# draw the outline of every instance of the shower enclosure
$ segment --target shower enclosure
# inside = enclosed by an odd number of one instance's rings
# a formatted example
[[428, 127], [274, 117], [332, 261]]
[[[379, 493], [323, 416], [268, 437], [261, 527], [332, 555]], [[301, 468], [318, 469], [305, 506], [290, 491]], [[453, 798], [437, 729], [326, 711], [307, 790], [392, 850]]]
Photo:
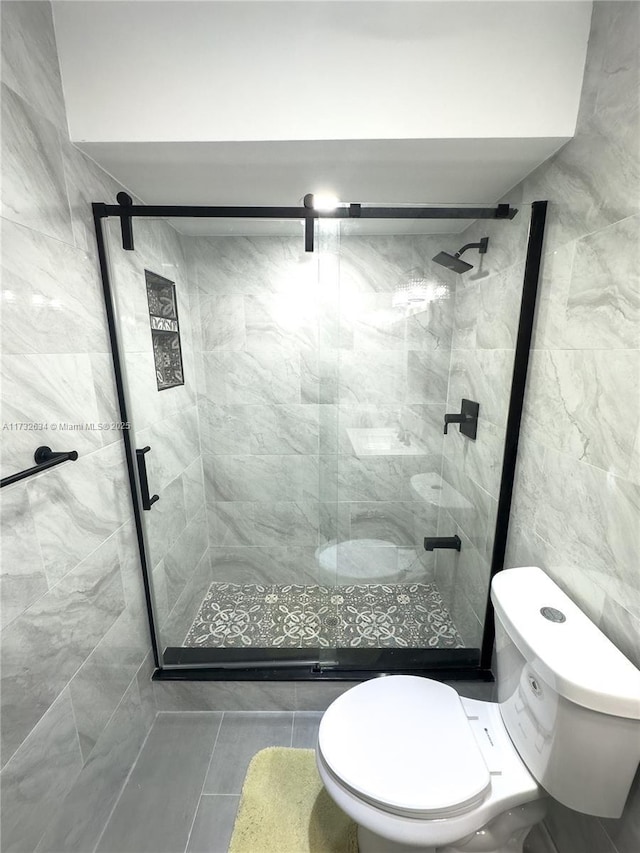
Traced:
[[158, 677], [360, 678], [373, 672], [434, 672], [451, 677], [488, 677], [493, 633], [488, 593], [491, 575], [502, 567], [544, 225], [546, 203], [459, 207], [342, 205], [331, 211], [315, 211], [308, 196], [302, 208], [193, 208], [136, 206], [122, 193], [116, 205], [93, 204], [120, 409], [133, 500], [137, 535]]

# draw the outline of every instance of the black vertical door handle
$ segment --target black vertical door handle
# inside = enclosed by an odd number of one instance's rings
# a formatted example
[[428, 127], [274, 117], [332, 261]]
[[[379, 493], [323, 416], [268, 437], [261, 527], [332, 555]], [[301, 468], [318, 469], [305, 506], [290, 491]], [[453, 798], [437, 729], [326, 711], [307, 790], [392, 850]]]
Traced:
[[150, 510], [152, 505], [159, 500], [159, 495], [149, 496], [149, 489], [146, 465], [145, 454], [151, 450], [150, 445], [140, 449], [136, 449], [136, 453], [139, 477], [142, 495], [143, 510]]

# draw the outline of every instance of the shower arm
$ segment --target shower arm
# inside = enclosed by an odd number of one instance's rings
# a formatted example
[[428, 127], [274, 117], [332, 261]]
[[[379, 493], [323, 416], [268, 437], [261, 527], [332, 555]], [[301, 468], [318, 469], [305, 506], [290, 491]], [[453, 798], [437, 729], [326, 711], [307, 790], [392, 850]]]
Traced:
[[488, 242], [488, 238], [484, 237], [478, 242], [465, 244], [457, 253], [456, 251], [455, 257], [458, 258], [465, 252], [470, 249], [477, 248], [480, 254], [483, 254], [487, 252]]

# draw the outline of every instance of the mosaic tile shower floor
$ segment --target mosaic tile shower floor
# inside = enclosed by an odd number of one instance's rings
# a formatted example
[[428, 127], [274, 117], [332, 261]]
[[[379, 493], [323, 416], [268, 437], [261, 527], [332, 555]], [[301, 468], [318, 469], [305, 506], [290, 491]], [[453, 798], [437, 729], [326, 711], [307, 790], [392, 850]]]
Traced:
[[395, 647], [399, 648], [464, 647], [463, 642], [443, 602], [436, 586], [432, 584], [320, 586], [212, 583], [184, 642], [186, 647]]

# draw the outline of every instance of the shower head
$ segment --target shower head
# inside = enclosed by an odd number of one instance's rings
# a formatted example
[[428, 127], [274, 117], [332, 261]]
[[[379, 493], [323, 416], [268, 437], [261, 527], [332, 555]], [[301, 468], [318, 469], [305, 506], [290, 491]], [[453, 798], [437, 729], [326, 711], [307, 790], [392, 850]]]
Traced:
[[432, 260], [459, 274], [465, 273], [474, 267], [473, 265], [462, 260], [460, 257], [466, 250], [473, 248], [478, 248], [480, 254], [486, 253], [488, 244], [488, 237], [484, 237], [477, 243], [470, 243], [463, 246], [454, 256], [448, 253], [443, 251], [434, 256]]

